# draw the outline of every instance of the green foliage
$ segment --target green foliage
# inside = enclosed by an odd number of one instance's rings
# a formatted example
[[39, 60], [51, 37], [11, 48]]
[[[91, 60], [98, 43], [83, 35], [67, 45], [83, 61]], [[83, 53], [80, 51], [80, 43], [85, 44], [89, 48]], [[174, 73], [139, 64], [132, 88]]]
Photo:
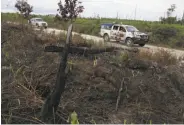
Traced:
[[160, 27], [156, 28], [151, 32], [158, 37], [159, 38], [161, 39], [159, 40], [167, 40], [172, 37], [175, 37], [177, 33], [177, 29], [173, 27]]
[[129, 56], [127, 52], [122, 52], [120, 53], [118, 55], [114, 56], [112, 56], [113, 63], [114, 62], [118, 64], [126, 64], [128, 62], [129, 58]]
[[20, 13], [22, 14], [24, 18], [28, 18], [31, 12], [33, 12], [33, 6], [30, 5], [30, 3], [29, 5], [27, 1], [21, 0], [17, 0], [17, 1], [15, 5], [15, 6]]
[[[100, 31], [100, 24], [105, 23], [110, 23], [115, 22], [124, 24], [128, 25], [132, 25], [136, 27], [141, 31], [151, 33], [150, 38], [150, 42], [148, 43], [155, 44], [160, 44], [167, 45], [171, 47], [180, 47], [180, 48], [184, 46], [184, 26], [180, 24], [162, 24], [162, 22], [154, 21], [153, 22], [149, 21], [132, 20], [118, 19], [120, 20], [109, 18], [103, 18], [99, 19], [93, 18], [77, 18], [73, 25], [74, 25], [74, 27], [73, 31], [80, 33], [88, 34], [98, 36]], [[62, 21], [58, 21], [54, 19], [54, 16], [46, 15], [45, 16], [41, 15], [31, 15], [31, 17], [40, 17], [44, 20], [48, 22], [49, 27], [52, 27], [60, 29], [66, 30], [66, 29], [68, 25], [66, 22]], [[21, 16], [20, 16], [16, 13], [2, 13], [2, 20], [5, 21], [9, 21], [20, 22], [21, 20]], [[27, 20], [24, 19], [24, 23], [27, 23]]]
[[67, 121], [72, 124], [79, 124], [78, 117], [77, 118], [77, 114], [74, 110], [73, 114], [72, 112], [70, 116], [69, 116]]
[[166, 18], [162, 17], [161, 18], [160, 17], [161, 23], [165, 24], [169, 23], [167, 24], [173, 24], [180, 23], [179, 20], [178, 22], [176, 17], [168, 17]]
[[125, 53], [121, 53], [120, 57], [119, 57], [121, 61], [128, 61], [129, 58], [128, 53], [124, 52]]
[[184, 27], [182, 26], [176, 25], [172, 25], [166, 24], [168, 25], [164, 24], [166, 25], [158, 25], [153, 27], [152, 30], [152, 34], [150, 40], [151, 43], [156, 44], [160, 44], [167, 45], [171, 47], [176, 47], [183, 48], [184, 42]]

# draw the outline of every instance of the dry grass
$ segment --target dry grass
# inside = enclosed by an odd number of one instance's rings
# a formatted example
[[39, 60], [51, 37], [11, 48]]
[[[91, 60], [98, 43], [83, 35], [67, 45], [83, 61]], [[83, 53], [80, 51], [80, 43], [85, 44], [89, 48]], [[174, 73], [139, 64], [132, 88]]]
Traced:
[[137, 58], [144, 59], [144, 60], [148, 60], [156, 62], [159, 64], [164, 65], [173, 65], [177, 63], [178, 61], [177, 57], [174, 56], [169, 52], [163, 49], [159, 49], [158, 51], [154, 52], [147, 50], [142, 50], [137, 54]]
[[[43, 93], [45, 93], [41, 83], [46, 83], [45, 81], [53, 80], [55, 78], [51, 75], [56, 72], [56, 63], [53, 62], [52, 58], [55, 54], [45, 54], [44, 52], [43, 45], [48, 41], [46, 40], [41, 41], [33, 31], [33, 29], [25, 28], [23, 32], [20, 32], [22, 29], [18, 26], [15, 27], [4, 24], [3, 29], [7, 31], [3, 33], [9, 32], [8, 37], [2, 37], [2, 41], [7, 41], [3, 45], [3, 53], [2, 58], [3, 62], [2, 65], [5, 65], [10, 68], [2, 70], [2, 109], [2, 122], [7, 124], [12, 123], [44, 123], [39, 120], [39, 115], [38, 113], [43, 103]], [[43, 64], [48, 63], [49, 68]], [[46, 84], [45, 88], [49, 88]]]
[[[45, 97], [49, 94], [51, 89], [55, 82], [55, 78], [56, 76], [59, 57], [57, 53], [56, 54], [52, 53], [44, 53], [44, 46], [50, 44], [55, 44], [62, 43], [59, 41], [65, 41], [65, 34], [61, 34], [60, 36], [56, 36], [55, 33], [47, 34], [39, 31], [35, 32], [30, 28], [25, 28], [24, 26], [24, 30], [22, 33], [22, 26], [12, 26], [4, 24], [2, 28], [4, 32], [3, 31], [3, 36], [2, 41], [6, 41], [2, 48], [4, 56], [3, 59], [5, 63], [1, 65], [6, 65], [11, 70], [3, 70], [2, 73], [3, 74], [2, 79], [2, 109], [4, 109], [2, 112], [2, 122], [7, 124], [14, 123], [43, 123], [39, 119], [39, 114]], [[88, 43], [79, 36], [73, 36], [74, 45], [82, 46], [82, 44], [87, 47], [93, 47], [93, 44]], [[63, 118], [59, 115], [60, 123], [66, 123], [61, 121], [67, 118]], [[7, 72], [11, 75], [7, 75], [6, 73]]]

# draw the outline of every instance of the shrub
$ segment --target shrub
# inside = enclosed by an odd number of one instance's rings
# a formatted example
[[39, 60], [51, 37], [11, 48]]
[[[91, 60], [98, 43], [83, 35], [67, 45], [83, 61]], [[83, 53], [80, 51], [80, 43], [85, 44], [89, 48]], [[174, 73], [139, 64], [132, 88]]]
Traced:
[[176, 43], [175, 44], [176, 47], [184, 48], [184, 34], [181, 34], [178, 39]]
[[153, 35], [157, 36], [160, 40], [160, 41], [167, 40], [172, 37], [175, 37], [177, 33], [177, 29], [173, 27], [160, 27], [153, 30]]
[[176, 64], [178, 60], [176, 56], [172, 55], [171, 53], [166, 50], [162, 49], [160, 49], [155, 52], [146, 50], [145, 52], [145, 50], [143, 51], [144, 50], [140, 51], [137, 55], [137, 59], [138, 58], [146, 60], [150, 60], [158, 63], [164, 65], [171, 65]]

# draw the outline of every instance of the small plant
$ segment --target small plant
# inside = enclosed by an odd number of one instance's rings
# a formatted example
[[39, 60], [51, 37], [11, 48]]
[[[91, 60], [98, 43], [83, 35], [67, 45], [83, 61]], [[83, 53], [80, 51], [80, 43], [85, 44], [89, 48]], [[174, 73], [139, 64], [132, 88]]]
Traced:
[[97, 59], [95, 55], [95, 58], [93, 62], [93, 66], [96, 67], [97, 65]]
[[124, 61], [124, 62], [128, 61], [129, 58], [128, 53], [124, 52], [125, 53], [121, 53], [120, 58], [120, 60]]
[[120, 64], [125, 63], [128, 61], [129, 57], [128, 53], [126, 52], [122, 52], [116, 56], [113, 57], [113, 59], [116, 63]]
[[67, 122], [71, 124], [79, 124], [77, 113], [75, 111], [73, 112], [72, 113], [68, 118]]

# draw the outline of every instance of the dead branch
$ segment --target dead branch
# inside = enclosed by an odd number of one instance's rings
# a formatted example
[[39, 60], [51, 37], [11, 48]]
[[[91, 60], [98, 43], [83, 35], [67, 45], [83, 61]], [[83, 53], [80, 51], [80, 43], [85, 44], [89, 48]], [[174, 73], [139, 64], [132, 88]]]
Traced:
[[120, 86], [118, 93], [118, 95], [116, 105], [116, 112], [118, 109], [119, 104], [121, 97], [121, 93], [123, 89], [124, 81], [124, 79], [123, 79]]

